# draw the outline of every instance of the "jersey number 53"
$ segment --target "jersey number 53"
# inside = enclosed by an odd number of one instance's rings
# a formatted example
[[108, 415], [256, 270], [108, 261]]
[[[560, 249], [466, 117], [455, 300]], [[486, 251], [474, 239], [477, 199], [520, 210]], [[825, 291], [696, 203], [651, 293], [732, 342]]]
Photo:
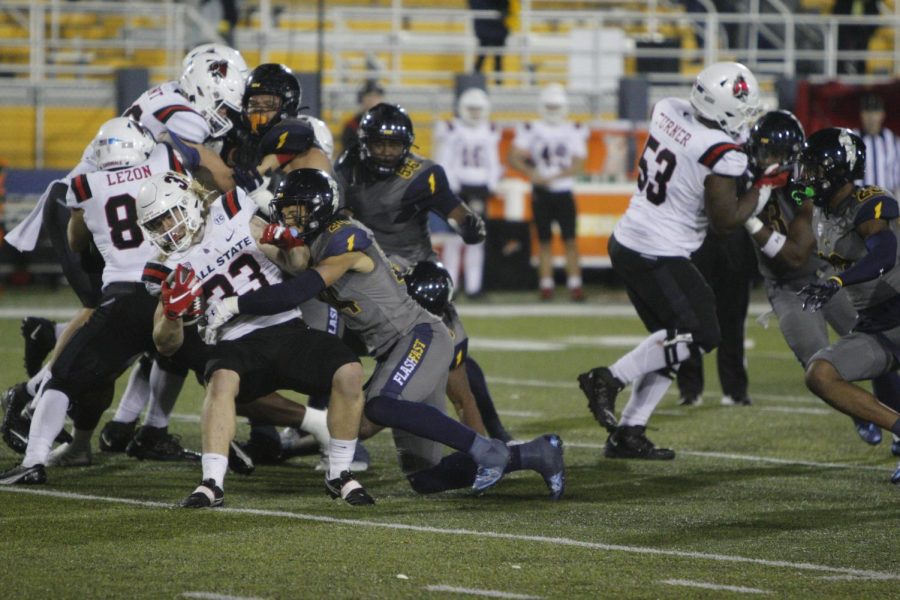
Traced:
[[655, 205], [661, 205], [666, 199], [666, 191], [667, 185], [673, 174], [676, 164], [676, 155], [664, 147], [660, 148], [660, 142], [650, 135], [647, 141], [638, 164], [639, 171], [637, 183], [639, 190], [645, 192], [646, 198]]

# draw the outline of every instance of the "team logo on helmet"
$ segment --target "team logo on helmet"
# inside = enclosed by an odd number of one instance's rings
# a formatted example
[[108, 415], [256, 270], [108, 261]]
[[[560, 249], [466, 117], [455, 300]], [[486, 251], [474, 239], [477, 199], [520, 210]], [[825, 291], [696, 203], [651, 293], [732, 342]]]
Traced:
[[208, 70], [215, 80], [222, 80], [226, 78], [228, 73], [228, 60], [220, 60], [209, 63]]
[[857, 157], [856, 154], [856, 146], [854, 141], [850, 134], [849, 130], [843, 129], [839, 135], [838, 140], [845, 152], [847, 158], [847, 162], [850, 172], [854, 169]]
[[750, 91], [749, 86], [747, 82], [742, 75], [738, 75], [735, 80], [732, 90], [734, 97], [738, 99], [745, 100], [749, 97]]

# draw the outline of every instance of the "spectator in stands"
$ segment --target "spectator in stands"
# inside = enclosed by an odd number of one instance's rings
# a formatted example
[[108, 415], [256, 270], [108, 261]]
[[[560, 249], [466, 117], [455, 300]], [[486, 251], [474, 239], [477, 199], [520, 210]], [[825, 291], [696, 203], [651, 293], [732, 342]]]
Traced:
[[[506, 0], [469, 0], [469, 7], [473, 10], [483, 11], [488, 10], [498, 11], [500, 15], [490, 18], [479, 17], [474, 19], [473, 24], [475, 34], [478, 40], [479, 51], [474, 68], [475, 72], [480, 72], [488, 55], [493, 53], [494, 61], [495, 83], [500, 86], [502, 82], [501, 78], [503, 57], [501, 49], [505, 46], [509, 30], [505, 22], [510, 10], [510, 2]], [[492, 50], [484, 50], [488, 47]]]
[[377, 81], [373, 79], [368, 79], [357, 94], [357, 99], [359, 106], [358, 112], [351, 118], [345, 122], [341, 135], [341, 153], [353, 146], [358, 142], [358, 130], [360, 121], [363, 115], [376, 105], [382, 103], [384, 100], [385, 91]]
[[[838, 30], [838, 50], [840, 55], [842, 51], [864, 51], [868, 49], [869, 41], [878, 26], [863, 24], [841, 24]], [[836, 0], [832, 11], [834, 15], [864, 16], [879, 15], [878, 0]], [[854, 59], [838, 60], [838, 72], [842, 74], [865, 74], [865, 60]]]
[[886, 117], [883, 99], [877, 95], [869, 94], [862, 98], [860, 106], [860, 118], [861, 126], [859, 132], [864, 141], [866, 148], [866, 163], [864, 177], [862, 181], [862, 185], [876, 185], [886, 189], [896, 195], [900, 190], [900, 142], [894, 132], [883, 125]]

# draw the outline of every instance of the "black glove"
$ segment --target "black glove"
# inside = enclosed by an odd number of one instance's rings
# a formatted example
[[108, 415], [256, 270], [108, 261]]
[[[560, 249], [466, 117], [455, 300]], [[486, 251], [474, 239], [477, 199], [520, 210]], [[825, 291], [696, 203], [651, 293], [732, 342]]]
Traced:
[[803, 311], [809, 310], [813, 313], [819, 310], [841, 289], [842, 285], [837, 278], [832, 277], [821, 283], [807, 284], [796, 294], [803, 298]]
[[248, 168], [234, 167], [232, 174], [236, 185], [243, 188], [248, 193], [252, 192], [262, 185], [263, 181], [263, 176], [259, 174], [258, 170], [254, 167]]
[[486, 229], [484, 220], [474, 213], [469, 213], [462, 221], [459, 232], [463, 240], [467, 244], [476, 244], [484, 241], [486, 237]]

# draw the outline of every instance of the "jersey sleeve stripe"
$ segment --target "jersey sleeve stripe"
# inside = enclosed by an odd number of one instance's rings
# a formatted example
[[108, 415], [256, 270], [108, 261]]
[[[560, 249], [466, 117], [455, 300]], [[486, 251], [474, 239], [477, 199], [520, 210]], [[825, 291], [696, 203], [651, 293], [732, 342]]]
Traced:
[[183, 166], [176, 156], [174, 151], [171, 147], [167, 147], [167, 151], [169, 163], [170, 170], [181, 174], [185, 174], [185, 170]]
[[147, 263], [144, 268], [142, 275], [142, 281], [161, 285], [164, 282], [171, 270], [165, 266], [157, 263]]
[[233, 218], [240, 211], [240, 206], [237, 200], [234, 189], [226, 193], [223, 199], [223, 207], [229, 219]]
[[73, 187], [76, 198], [79, 203], [89, 200], [92, 196], [92, 194], [86, 175], [82, 174], [73, 179]]
[[158, 110], [154, 112], [154, 116], [162, 123], [166, 123], [171, 116], [178, 112], [196, 112], [188, 106], [180, 105], [171, 105]]
[[725, 142], [720, 142], [712, 146], [703, 153], [698, 160], [702, 164], [708, 168], [712, 169], [719, 160], [723, 157], [726, 152], [734, 150], [742, 151], [741, 145]]

